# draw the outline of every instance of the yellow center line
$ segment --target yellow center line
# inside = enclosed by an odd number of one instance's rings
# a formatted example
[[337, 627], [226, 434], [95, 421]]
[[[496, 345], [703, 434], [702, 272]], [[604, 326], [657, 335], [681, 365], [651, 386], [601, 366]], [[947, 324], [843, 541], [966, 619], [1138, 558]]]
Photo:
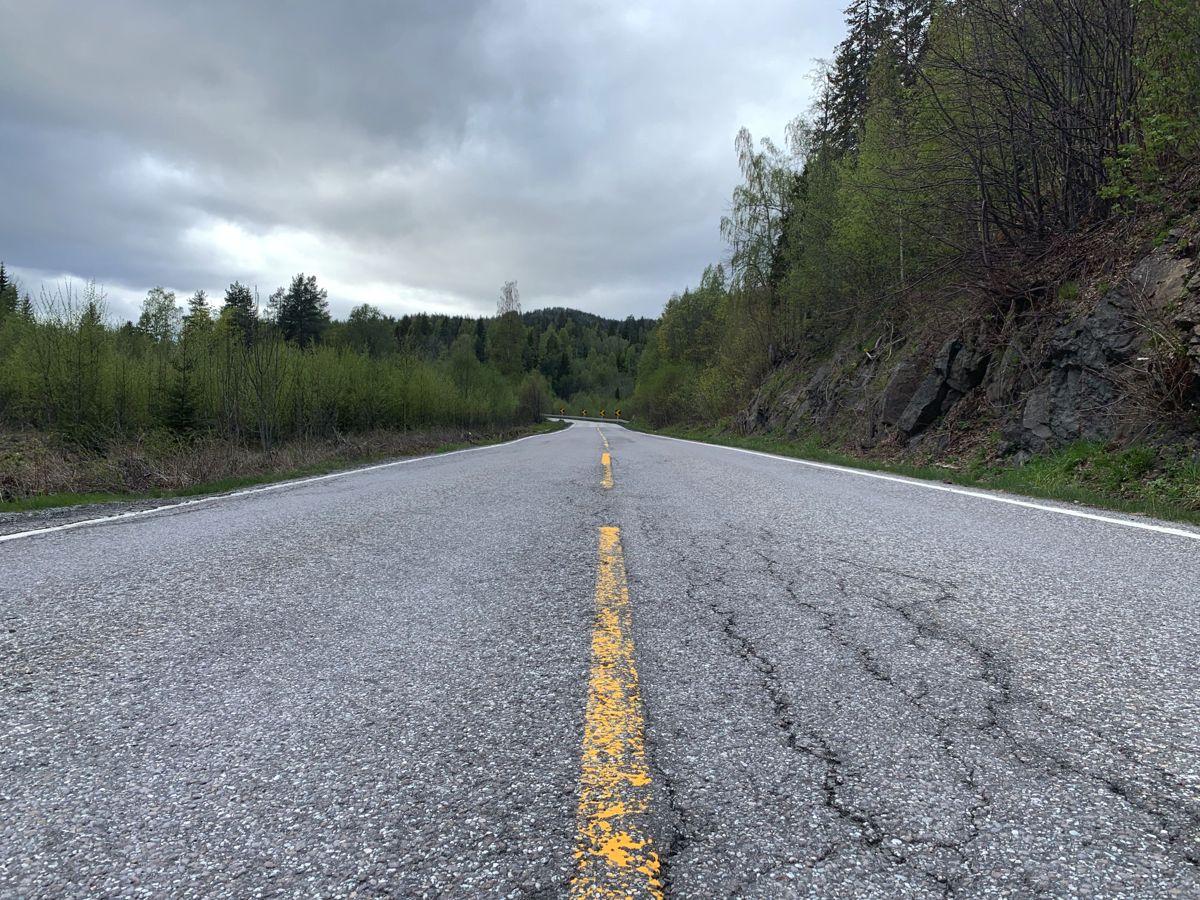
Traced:
[[601, 461], [604, 471], [601, 481], [602, 488], [609, 489], [613, 488], [613, 476], [611, 454], [606, 451], [601, 455]]
[[603, 443], [606, 450], [609, 449], [609, 443], [606, 436], [599, 425], [596, 425], [596, 428], [601, 438]]
[[647, 829], [651, 778], [645, 757], [644, 720], [632, 638], [630, 602], [619, 527], [599, 528], [599, 562], [595, 592], [596, 615], [581, 766], [576, 848], [577, 872], [571, 883], [571, 897], [580, 900], [646, 897], [661, 900], [664, 894], [659, 876], [660, 864]]

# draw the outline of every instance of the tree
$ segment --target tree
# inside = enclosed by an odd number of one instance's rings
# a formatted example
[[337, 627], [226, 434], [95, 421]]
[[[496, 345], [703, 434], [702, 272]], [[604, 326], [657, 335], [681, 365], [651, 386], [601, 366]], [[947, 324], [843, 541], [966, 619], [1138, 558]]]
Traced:
[[20, 306], [19, 290], [16, 284], [12, 281], [5, 268], [4, 264], [0, 261], [0, 318], [18, 311]]
[[197, 290], [188, 301], [188, 311], [183, 317], [183, 335], [185, 340], [195, 336], [206, 334], [211, 331], [213, 324], [212, 316], [206, 293], [202, 290]]
[[521, 312], [520, 296], [516, 280], [508, 281], [502, 286], [501, 297], [497, 304], [497, 316], [501, 317], [509, 313], [515, 313], [519, 315]]
[[224, 297], [223, 314], [228, 313], [230, 323], [247, 343], [252, 338], [257, 318], [257, 313], [254, 295], [248, 287], [235, 280], [227, 289]]
[[330, 322], [327, 291], [318, 286], [316, 277], [298, 273], [293, 279], [287, 291], [273, 296], [277, 306], [275, 318], [281, 333], [285, 340], [293, 342], [302, 348], [309, 346], [316, 342]]
[[743, 127], [734, 142], [744, 182], [734, 189], [730, 213], [721, 219], [721, 234], [729, 246], [732, 287], [741, 294], [750, 319], [759, 333], [769, 361], [775, 362], [778, 340], [778, 294], [774, 272], [776, 255], [783, 233], [784, 223], [795, 184], [795, 174], [781, 150], [768, 138], [761, 138], [757, 150], [750, 130]]
[[549, 388], [541, 372], [535, 370], [526, 374], [521, 384], [518, 401], [520, 418], [533, 422], [540, 421], [543, 414], [549, 410], [551, 397]]
[[161, 287], [154, 287], [147, 293], [138, 322], [138, 329], [150, 339], [154, 345], [155, 375], [151, 406], [154, 411], [161, 415], [165, 404], [170, 354], [174, 341], [180, 330], [182, 310], [176, 305], [176, 294]]
[[161, 287], [156, 287], [149, 290], [143, 303], [137, 326], [157, 344], [169, 344], [177, 335], [180, 330], [182, 311], [176, 304], [176, 294]]
[[838, 48], [829, 82], [832, 92], [830, 133], [834, 144], [842, 151], [849, 152], [856, 148], [869, 96], [869, 77], [878, 50], [891, 25], [893, 15], [884, 0], [853, 0], [844, 12], [849, 33]]
[[193, 367], [190, 360], [181, 354], [174, 362], [174, 377], [168, 388], [164, 404], [163, 421], [167, 427], [179, 434], [188, 434], [196, 428], [198, 418], [193, 386]]
[[515, 281], [509, 281], [503, 285], [500, 298], [497, 304], [497, 318], [492, 326], [489, 359], [498, 371], [505, 376], [512, 377], [518, 375], [522, 370], [522, 348], [524, 340], [524, 328], [521, 320], [519, 292]]
[[394, 334], [392, 322], [377, 308], [369, 304], [362, 304], [352, 309], [346, 323], [346, 337], [351, 347], [360, 352], [366, 353], [375, 358], [383, 356], [394, 344]]
[[933, 9], [933, 0], [894, 0], [890, 13], [891, 35], [902, 84], [907, 88], [916, 86], [920, 63], [924, 53]]

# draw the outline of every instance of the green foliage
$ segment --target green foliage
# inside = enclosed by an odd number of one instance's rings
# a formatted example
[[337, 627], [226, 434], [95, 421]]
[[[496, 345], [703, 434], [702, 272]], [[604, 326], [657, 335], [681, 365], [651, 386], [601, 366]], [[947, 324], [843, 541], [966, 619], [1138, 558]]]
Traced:
[[381, 358], [395, 347], [395, 336], [393, 323], [377, 308], [369, 304], [363, 304], [353, 308], [344, 326], [345, 338], [350, 347], [373, 358]]
[[1195, 523], [1200, 523], [1200, 460], [1193, 447], [1150, 447], [1138, 445], [1124, 450], [1110, 450], [1084, 441], [1032, 459], [1023, 465], [989, 464], [978, 455], [964, 467], [929, 466], [859, 457], [826, 447], [816, 436], [794, 438], [765, 435], [739, 436], [717, 427], [700, 428], [675, 426], [661, 429], [663, 433], [677, 437], [751, 449], [861, 469], [891, 472], [909, 477], [1003, 491]]
[[317, 341], [330, 321], [327, 292], [318, 286], [316, 276], [295, 275], [287, 291], [275, 296], [275, 321], [284, 339], [295, 343], [302, 348], [309, 346]]
[[546, 379], [539, 371], [535, 370], [526, 374], [522, 381], [519, 391], [518, 400], [518, 415], [521, 420], [531, 422], [539, 421], [543, 415], [552, 412], [552, 396]]
[[[659, 422], [708, 422], [732, 414], [770, 366], [800, 354], [817, 364], [850, 338], [867, 348], [893, 345], [929, 317], [929, 299], [967, 279], [1005, 283], [1009, 274], [996, 271], [1039, 252], [1049, 237], [1078, 230], [1120, 209], [1163, 198], [1176, 175], [1197, 163], [1200, 139], [1200, 28], [1194, 0], [1109, 0], [943, 3], [926, 0], [852, 0], [846, 11], [847, 33], [823, 79], [811, 120], [795, 119], [788, 127], [786, 149], [739, 131], [734, 146], [742, 176], [720, 228], [728, 246], [729, 280], [715, 293], [687, 289], [666, 302], [657, 337], [642, 355], [636, 397], [638, 410]], [[1062, 298], [1071, 299], [1078, 286], [1064, 284]]]
[[1140, 0], [1135, 5], [1140, 18], [1135, 64], [1140, 78], [1138, 101], [1128, 124], [1132, 139], [1122, 143], [1105, 163], [1108, 182], [1102, 190], [1102, 196], [1115, 202], [1120, 210], [1130, 212], [1139, 204], [1158, 203], [1165, 198], [1174, 175], [1193, 161], [1200, 146], [1200, 28], [1193, 0]]
[[5, 268], [4, 263], [0, 260], [0, 320], [18, 312], [20, 305], [19, 291], [18, 287], [11, 279]]
[[220, 315], [214, 318], [204, 292], [193, 294], [183, 316], [172, 292], [157, 287], [148, 293], [138, 324], [109, 325], [103, 298], [93, 283], [79, 290], [70, 285], [43, 295], [36, 314], [0, 316], [0, 424], [56, 432], [75, 443], [99, 448], [109, 441], [149, 434], [170, 434], [192, 441], [213, 435], [271, 450], [287, 439], [330, 437], [348, 432], [453, 426], [471, 430], [501, 428], [538, 418], [561, 403], [582, 402], [616, 410], [613, 399], [632, 394], [638, 356], [652, 324], [645, 320], [614, 321], [563, 309], [504, 314], [520, 330], [514, 369], [502, 370], [480, 345], [496, 320], [420, 315], [397, 320], [368, 305], [358, 305], [344, 322], [326, 321], [324, 293], [311, 276], [296, 276], [289, 289], [277, 291], [276, 316], [258, 319], [253, 292], [236, 282], [229, 287]]
[[157, 344], [168, 344], [178, 333], [181, 326], [182, 312], [176, 303], [176, 296], [174, 292], [168, 291], [161, 287], [155, 287], [148, 292], [143, 304], [137, 326]]
[[1057, 294], [1060, 299], [1067, 301], [1074, 301], [1079, 295], [1080, 286], [1078, 282], [1074, 280], [1069, 280], [1060, 284], [1058, 288]]
[[226, 291], [221, 314], [229, 324], [247, 342], [252, 338], [257, 321], [257, 305], [255, 297], [249, 288], [235, 280]]

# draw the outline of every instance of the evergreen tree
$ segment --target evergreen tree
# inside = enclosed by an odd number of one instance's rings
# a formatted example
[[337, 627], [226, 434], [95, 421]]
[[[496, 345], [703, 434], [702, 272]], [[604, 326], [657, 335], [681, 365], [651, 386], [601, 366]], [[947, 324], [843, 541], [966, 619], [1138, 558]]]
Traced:
[[845, 152], [852, 151], [857, 145], [869, 97], [869, 78], [879, 47], [891, 28], [892, 12], [885, 0], [852, 0], [845, 12], [848, 34], [839, 46], [829, 81], [832, 95], [829, 132], [835, 146]]
[[892, 0], [893, 4], [890, 14], [893, 46], [895, 47], [901, 82], [907, 89], [915, 86], [920, 62], [925, 49], [934, 0]]
[[282, 309], [285, 304], [287, 291], [283, 287], [279, 287], [269, 296], [263, 318], [267, 321], [278, 325], [280, 320], [280, 314]]
[[236, 280], [230, 285], [225, 294], [223, 312], [228, 309], [231, 322], [248, 343], [254, 333], [257, 316], [256, 306], [254, 296], [250, 289]]
[[169, 385], [163, 407], [163, 422], [169, 428], [179, 434], [190, 434], [198, 425], [198, 411], [194, 395], [192, 365], [186, 356], [180, 356], [174, 365], [175, 375]]
[[486, 338], [487, 332], [485, 319], [481, 317], [475, 321], [474, 349], [477, 359], [482, 363], [486, 358]]
[[284, 338], [295, 343], [302, 348], [309, 346], [318, 341], [324, 328], [330, 323], [327, 295], [327, 291], [319, 287], [315, 276], [306, 276], [302, 272], [294, 277], [289, 288], [279, 299], [276, 321]]
[[213, 325], [211, 312], [206, 293], [202, 290], [197, 290], [188, 301], [188, 311], [183, 317], [183, 335], [187, 338], [209, 331]]
[[4, 264], [0, 261], [0, 317], [18, 311], [20, 303], [17, 287], [8, 276]]

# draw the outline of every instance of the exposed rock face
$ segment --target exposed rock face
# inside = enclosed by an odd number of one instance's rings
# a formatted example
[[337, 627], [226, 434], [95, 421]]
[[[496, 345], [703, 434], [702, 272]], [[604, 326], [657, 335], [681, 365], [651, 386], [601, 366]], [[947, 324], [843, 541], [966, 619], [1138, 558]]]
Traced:
[[1147, 407], [1143, 395], [1152, 395], [1151, 364], [1171, 341], [1164, 337], [1164, 328], [1182, 342], [1193, 362], [1197, 399], [1200, 403], [1200, 267], [1194, 258], [1194, 245], [1181, 234], [1172, 233], [1172, 241], [1144, 257], [1123, 281], [1105, 292], [1090, 309], [1065, 311], [1049, 323], [1037, 319], [1002, 342], [980, 325], [945, 338], [933, 354], [882, 361], [849, 349], [809, 374], [782, 385], [777, 378], [773, 396], [761, 393], [738, 421], [745, 430], [808, 431], [841, 417], [840, 431], [866, 448], [891, 434], [911, 443], [970, 394], [999, 417], [1003, 450], [1024, 456], [1081, 439], [1108, 441], [1154, 420], [1155, 410]]
[[944, 343], [934, 358], [931, 371], [923, 377], [914, 390], [905, 408], [893, 423], [900, 432], [908, 436], [915, 435], [948, 411], [966, 394], [977, 387], [983, 381], [991, 355], [971, 344], [965, 345], [957, 336]]
[[1132, 272], [1129, 279], [1104, 295], [1090, 313], [1062, 321], [1053, 335], [1043, 367], [1044, 375], [1025, 400], [1020, 419], [1004, 430], [1004, 436], [1014, 450], [1035, 452], [1081, 439], [1104, 441], [1119, 436], [1121, 421], [1140, 418], [1136, 409], [1128, 409], [1125, 403], [1142, 369], [1138, 364], [1149, 360], [1152, 323], [1181, 299], [1194, 261], [1162, 249], [1145, 258]]
[[1131, 360], [1144, 339], [1144, 331], [1137, 325], [1133, 299], [1128, 289], [1114, 289], [1088, 314], [1061, 322], [1051, 339], [1041, 382], [1027, 395], [1020, 418], [1004, 430], [1003, 434], [1011, 449], [1035, 452], [1079, 439], [1104, 440], [1112, 437], [1115, 430], [1116, 403], [1122, 391], [1116, 367]]

